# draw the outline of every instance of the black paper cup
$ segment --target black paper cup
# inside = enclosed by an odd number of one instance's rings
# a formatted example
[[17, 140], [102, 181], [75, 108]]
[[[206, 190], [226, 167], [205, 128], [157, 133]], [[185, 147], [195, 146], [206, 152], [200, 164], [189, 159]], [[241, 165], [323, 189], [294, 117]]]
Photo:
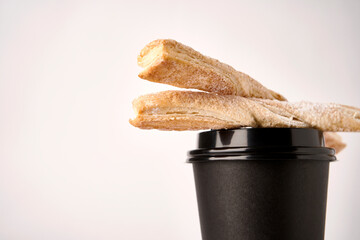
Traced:
[[323, 132], [313, 129], [271, 128], [242, 128], [238, 129], [206, 131], [199, 134], [198, 149], [189, 152], [188, 162], [193, 164], [198, 205], [202, 236], [202, 240], [319, 240], [324, 240], [329, 162], [336, 160], [333, 149], [324, 147]]

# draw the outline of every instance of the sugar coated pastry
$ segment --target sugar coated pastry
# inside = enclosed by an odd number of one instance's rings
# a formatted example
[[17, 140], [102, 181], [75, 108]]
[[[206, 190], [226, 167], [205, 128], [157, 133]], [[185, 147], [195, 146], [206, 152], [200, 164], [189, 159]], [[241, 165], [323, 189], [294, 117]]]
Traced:
[[[360, 131], [359, 127], [360, 109], [338, 104], [322, 104], [306, 102], [288, 103], [283, 96], [265, 87], [246, 74], [238, 71], [230, 66], [215, 59], [205, 56], [191, 48], [174, 40], [166, 39], [160, 39], [152, 42], [143, 48], [138, 58], [138, 63], [143, 69], [139, 77], [150, 81], [167, 84], [183, 88], [196, 89], [210, 92], [209, 94], [201, 92], [171, 91], [147, 95], [140, 97], [133, 102], [134, 109], [137, 114], [136, 118], [130, 120], [131, 125], [145, 129], [180, 130], [221, 129], [243, 127], [276, 127], [315, 128], [325, 131]], [[342, 141], [340, 136], [334, 132], [323, 132], [326, 146], [334, 148], [338, 154], [346, 145]]]
[[360, 131], [360, 109], [338, 104], [324, 104], [305, 102], [291, 103], [283, 101], [258, 99], [229, 95], [220, 95], [212, 93], [185, 91], [166, 91], [158, 93], [145, 95], [134, 100], [133, 106], [137, 117], [129, 121], [133, 126], [145, 129], [176, 130], [225, 129], [243, 127], [275, 127], [284, 128], [288, 127], [301, 128], [316, 128], [323, 131]]
[[238, 71], [232, 67], [215, 59], [205, 56], [191, 48], [174, 40], [164, 39], [160, 39], [152, 42], [143, 48], [138, 57], [138, 65], [145, 69], [140, 73], [139, 77], [150, 81], [172, 85], [178, 87], [195, 89], [227, 95], [236, 95], [246, 97], [252, 97], [268, 99], [286, 100], [283, 96], [273, 91], [268, 89], [246, 74]]
[[336, 153], [337, 154], [343, 150], [346, 146], [346, 145], [342, 140], [341, 136], [338, 134], [334, 132], [324, 132], [325, 146], [331, 148], [335, 149]]

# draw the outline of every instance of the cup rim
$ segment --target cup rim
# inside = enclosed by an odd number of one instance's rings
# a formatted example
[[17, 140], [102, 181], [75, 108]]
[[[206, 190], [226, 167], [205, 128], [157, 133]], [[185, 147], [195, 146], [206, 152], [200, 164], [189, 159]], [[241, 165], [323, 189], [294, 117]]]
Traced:
[[240, 160], [315, 160], [336, 161], [335, 150], [324, 146], [323, 133], [319, 130], [312, 128], [238, 128], [236, 129], [225, 129], [205, 131], [198, 134], [198, 149], [193, 150], [188, 152], [188, 157], [187, 162], [190, 163], [198, 162]]

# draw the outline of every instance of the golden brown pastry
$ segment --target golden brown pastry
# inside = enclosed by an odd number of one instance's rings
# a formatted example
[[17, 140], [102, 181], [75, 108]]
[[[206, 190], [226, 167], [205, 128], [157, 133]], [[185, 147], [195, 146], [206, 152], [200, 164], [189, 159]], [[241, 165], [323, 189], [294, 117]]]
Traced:
[[242, 127], [275, 127], [284, 128], [288, 127], [301, 128], [313, 127], [325, 131], [360, 131], [360, 109], [338, 104], [316, 104], [307, 102], [291, 103], [283, 101], [248, 98], [230, 95], [219, 95], [212, 93], [184, 91], [166, 91], [142, 96], [134, 100], [133, 105], [135, 111], [137, 115], [135, 119], [130, 120], [131, 125], [144, 129], [179, 130], [224, 129]]
[[360, 131], [360, 109], [353, 107], [339, 104], [331, 103], [315, 103], [303, 101], [301, 102], [293, 103], [277, 101], [273, 101], [264, 99], [258, 99], [257, 102], [268, 108], [275, 113], [284, 114], [285, 112], [291, 115], [291, 117], [299, 120], [303, 122], [307, 123], [312, 127], [319, 129], [323, 131], [342, 132], [353, 132]]
[[325, 146], [331, 148], [335, 149], [336, 154], [337, 154], [343, 150], [346, 146], [346, 145], [342, 140], [341, 136], [334, 132], [324, 132]]
[[[246, 74], [237, 71], [232, 67], [217, 60], [207, 57], [187, 46], [172, 40], [155, 40], [147, 45], [138, 56], [138, 64], [145, 69], [138, 76], [154, 82], [164, 83], [185, 88], [192, 88], [227, 95], [234, 95], [267, 99], [287, 100], [282, 96], [266, 88]], [[133, 102], [139, 114], [131, 123], [136, 126], [143, 128], [153, 128], [167, 130], [180, 130], [213, 129], [239, 127], [239, 122], [234, 123], [233, 119], [227, 119], [228, 114], [233, 114], [232, 107], [220, 106], [210, 108], [210, 116], [206, 102], [209, 96], [201, 97], [205, 102], [199, 106], [192, 105], [191, 99], [186, 98], [190, 96], [197, 98], [202, 94], [171, 93], [165, 94], [161, 92], [162, 97], [155, 95], [144, 96]], [[340, 131], [352, 131], [358, 124], [359, 109], [336, 104], [315, 104], [303, 102], [294, 104], [290, 103], [262, 102], [263, 108], [246, 100], [240, 101], [243, 109], [247, 107], [253, 109], [252, 118], [245, 114], [236, 119], [244, 126], [254, 126], [259, 127], [268, 126], [277, 126], [302, 127], [314, 126], [320, 129], [336, 129]], [[142, 112], [149, 112], [140, 105], [147, 106], [143, 103], [150, 99], [158, 101], [166, 95], [175, 101], [180, 100], [187, 104], [176, 103], [174, 108], [170, 103], [166, 108], [158, 108], [159, 114]], [[333, 132], [324, 132], [326, 146], [334, 148], [338, 154], [346, 145], [341, 140], [340, 136]], [[198, 109], [190, 114], [178, 109]], [[340, 124], [332, 127], [334, 116]], [[325, 105], [327, 109], [324, 116], [319, 116]], [[350, 119], [355, 120], [349, 122], [354, 124], [348, 127], [347, 122], [341, 122]], [[212, 101], [218, 103], [222, 101], [214, 97]], [[255, 112], [256, 109], [263, 112]], [[300, 119], [306, 121], [301, 123]], [[350, 114], [354, 114], [353, 119]]]
[[230, 66], [215, 59], [205, 56], [189, 47], [182, 44], [174, 40], [168, 40], [160, 39], [150, 43], [143, 49], [138, 57], [138, 65], [144, 68], [139, 77], [150, 81], [172, 85], [177, 87], [197, 89], [227, 95], [236, 95], [246, 97], [252, 97], [268, 99], [286, 100], [283, 96], [273, 91], [268, 89], [249, 76], [236, 70]]

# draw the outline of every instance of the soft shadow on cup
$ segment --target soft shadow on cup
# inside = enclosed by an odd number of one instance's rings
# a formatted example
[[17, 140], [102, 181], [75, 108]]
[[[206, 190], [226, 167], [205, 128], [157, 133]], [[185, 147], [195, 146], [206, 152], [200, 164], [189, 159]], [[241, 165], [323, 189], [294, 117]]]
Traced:
[[312, 240], [324, 240], [329, 163], [335, 160], [335, 150], [324, 147], [323, 133], [315, 129], [269, 128], [241, 128], [226, 130], [215, 130], [199, 133], [198, 149], [189, 152], [188, 162], [193, 164], [196, 190], [202, 236], [203, 240]]

